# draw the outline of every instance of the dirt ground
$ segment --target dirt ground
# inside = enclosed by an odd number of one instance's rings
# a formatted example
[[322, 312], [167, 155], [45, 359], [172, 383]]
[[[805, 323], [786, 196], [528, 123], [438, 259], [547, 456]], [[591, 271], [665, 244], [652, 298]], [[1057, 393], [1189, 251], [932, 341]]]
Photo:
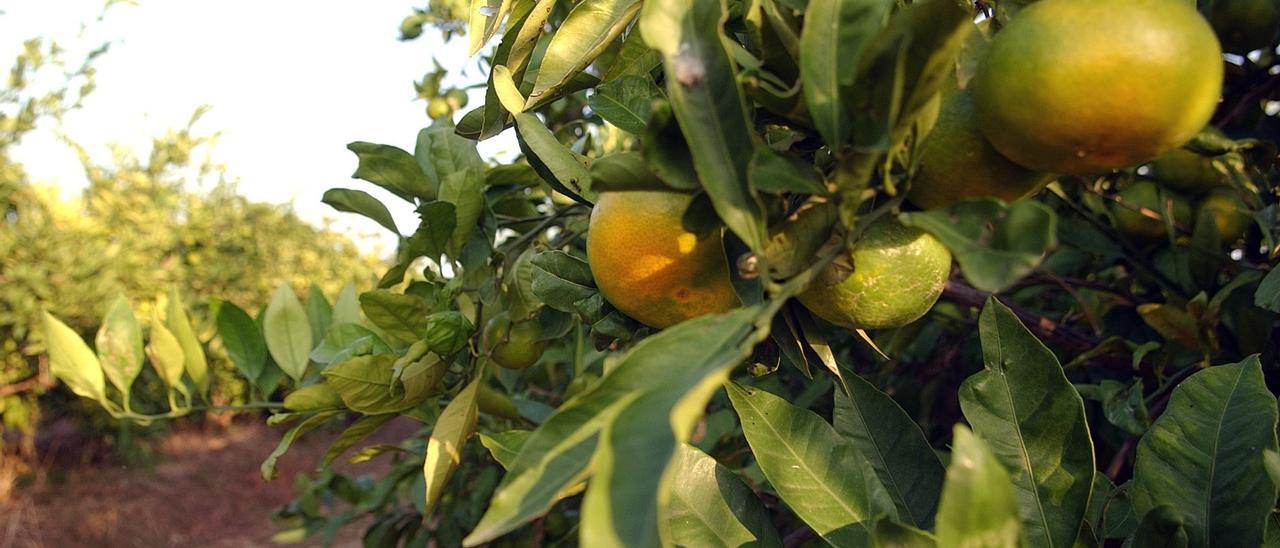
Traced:
[[[172, 546], [233, 547], [275, 546], [269, 539], [278, 529], [269, 519], [273, 509], [291, 499], [295, 474], [312, 470], [337, 432], [315, 432], [303, 438], [278, 462], [279, 478], [269, 483], [263, 481], [258, 470], [263, 459], [275, 446], [282, 430], [251, 423], [204, 431], [193, 429], [176, 432], [155, 441], [156, 463], [150, 466], [88, 465], [46, 471], [35, 485], [19, 490], [9, 503], [0, 502], [0, 548], [55, 547], [153, 547]], [[414, 422], [390, 423], [371, 442], [396, 442], [414, 431]], [[357, 524], [346, 527], [336, 546], [359, 546], [361, 527]], [[375, 474], [376, 464], [364, 464], [352, 470]]]

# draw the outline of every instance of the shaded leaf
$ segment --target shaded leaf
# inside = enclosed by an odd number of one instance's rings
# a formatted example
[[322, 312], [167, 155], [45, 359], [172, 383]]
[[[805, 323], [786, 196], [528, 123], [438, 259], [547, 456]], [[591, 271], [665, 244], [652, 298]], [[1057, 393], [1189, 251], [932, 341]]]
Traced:
[[367, 415], [359, 418], [344, 430], [340, 436], [332, 443], [323, 456], [318, 466], [319, 469], [327, 468], [336, 458], [387, 423], [399, 415], [392, 413], [378, 415]]
[[[352, 177], [370, 182], [383, 188], [410, 202], [414, 199], [430, 200], [435, 198], [437, 185], [427, 178], [414, 160], [414, 156], [397, 147], [357, 141], [347, 145], [348, 150], [356, 154], [359, 160], [358, 166]], [[395, 232], [394, 223], [387, 227]]]
[[519, 453], [524, 444], [533, 432], [525, 430], [510, 430], [510, 431], [488, 434], [483, 433], [479, 434], [482, 445], [488, 449], [495, 460], [505, 468], [509, 468]]
[[850, 129], [850, 120], [840, 99], [841, 80], [852, 80], [849, 60], [859, 59], [885, 23], [893, 4], [892, 0], [810, 0], [805, 12], [804, 25], [800, 38], [799, 66], [804, 97], [815, 126], [828, 143], [836, 147], [847, 141]]
[[873, 532], [872, 547], [877, 548], [933, 548], [937, 546], [937, 540], [931, 533], [906, 525], [901, 524], [887, 518], [882, 518], [876, 522]]
[[586, 159], [575, 154], [562, 144], [537, 116], [529, 113], [520, 113], [515, 115], [518, 142], [522, 151], [527, 157], [531, 165], [547, 184], [556, 190], [578, 201], [589, 205], [594, 202], [595, 192], [591, 187], [591, 178]]
[[399, 232], [389, 211], [383, 203], [368, 193], [359, 190], [339, 188], [333, 188], [326, 191], [321, 201], [339, 211], [359, 214], [378, 223], [398, 236]]
[[323, 411], [309, 417], [286, 432], [282, 437], [276, 448], [270, 453], [260, 466], [260, 473], [264, 480], [271, 481], [277, 476], [276, 464], [279, 458], [285, 454], [296, 440], [304, 434], [320, 426], [334, 417], [340, 415], [342, 411]]
[[652, 100], [659, 92], [649, 76], [625, 75], [600, 85], [588, 99], [588, 106], [604, 120], [634, 135], [640, 135], [649, 123]]
[[953, 254], [966, 278], [979, 290], [994, 292], [1006, 288], [1036, 268], [1048, 251], [1056, 246], [1056, 216], [1051, 209], [1038, 201], [1022, 200], [1007, 204], [995, 199], [986, 198], [959, 202], [944, 209], [900, 214], [899, 218], [905, 225], [918, 227], [938, 238]]
[[642, 154], [638, 152], [622, 152], [606, 155], [595, 160], [590, 167], [593, 188], [602, 191], [663, 190], [671, 190], [656, 174], [650, 170]]
[[983, 352], [984, 370], [966, 379], [960, 389], [960, 404], [965, 417], [999, 460], [1011, 471], [1026, 539], [1031, 545], [1068, 547], [1073, 544], [1084, 518], [1095, 472], [1094, 452], [1082, 399], [1069, 382], [1055, 356], [1033, 335], [1009, 309], [991, 297], [980, 314], [979, 329]]
[[238, 371], [251, 382], [255, 381], [262, 375], [267, 359], [267, 349], [265, 340], [256, 323], [245, 311], [233, 303], [224, 301], [220, 304], [216, 320], [218, 332], [223, 345]]
[[732, 472], [701, 451], [686, 444], [680, 444], [669, 466], [673, 472], [671, 500], [664, 518], [667, 522], [673, 544], [681, 546], [781, 546], [781, 542], [765, 508], [753, 491]]
[[1277, 401], [1266, 387], [1258, 357], [1254, 356], [1236, 364], [1215, 366], [1196, 373], [1179, 384], [1172, 393], [1167, 407], [1140, 442], [1135, 453], [1133, 507], [1145, 524], [1153, 511], [1163, 507], [1161, 523], [1181, 522], [1191, 546], [1203, 546], [1228, 540], [1233, 544], [1256, 546], [1260, 544], [1265, 521], [1276, 501], [1277, 489], [1267, 475], [1263, 450], [1277, 451]]

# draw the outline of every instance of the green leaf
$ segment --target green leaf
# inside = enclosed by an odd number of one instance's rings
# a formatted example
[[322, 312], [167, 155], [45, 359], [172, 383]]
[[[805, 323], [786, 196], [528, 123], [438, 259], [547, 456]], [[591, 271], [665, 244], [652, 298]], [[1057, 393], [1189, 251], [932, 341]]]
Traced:
[[881, 514], [896, 515], [893, 502], [854, 444], [840, 436], [831, 425], [811, 411], [796, 407], [779, 397], [764, 391], [731, 383], [725, 385], [731, 401], [741, 420], [743, 431], [762, 471], [784, 502], [822, 538], [834, 546], [869, 546], [875, 518]]
[[282, 283], [277, 289], [265, 311], [263, 329], [266, 345], [271, 356], [284, 372], [295, 381], [299, 381], [305, 373], [313, 343], [311, 329], [304, 309], [288, 284]]
[[1082, 399], [1069, 382], [1055, 356], [1033, 335], [1009, 309], [994, 298], [989, 298], [978, 320], [985, 369], [966, 379], [960, 389], [960, 404], [965, 417], [1004, 465], [1011, 471], [1025, 534], [1030, 545], [1071, 547], [1084, 519], [1095, 472], [1094, 451]]
[[499, 64], [493, 67], [491, 75], [491, 84], [495, 89], [498, 98], [505, 110], [513, 113], [517, 113], [525, 111], [526, 100], [514, 81], [512, 72], [508, 67]]
[[983, 442], [962, 425], [955, 425], [952, 455], [939, 505], [937, 520], [937, 538], [939, 546], [961, 546], [979, 548], [1000, 548], [1024, 545], [1019, 518], [1019, 506], [1009, 474]]
[[477, 396], [479, 387], [484, 379], [476, 378], [454, 398], [445, 408], [436, 424], [428, 441], [424, 465], [426, 508], [424, 515], [429, 515], [444, 489], [451, 475], [461, 461], [463, 446], [474, 431], [478, 415], [477, 406]]
[[435, 201], [423, 204], [416, 209], [420, 219], [419, 228], [408, 238], [408, 246], [412, 255], [429, 257], [432, 261], [438, 262], [441, 256], [446, 250], [457, 226], [458, 220], [455, 206], [451, 203], [442, 201]]
[[537, 116], [526, 112], [515, 115], [517, 137], [521, 150], [527, 157], [530, 164], [551, 187], [581, 203], [590, 204], [595, 200], [595, 192], [591, 187], [591, 178], [586, 159], [575, 154], [562, 144]]
[[[433, 189], [442, 189], [445, 178], [452, 174], [470, 171], [482, 175], [486, 166], [476, 150], [476, 142], [455, 134], [453, 127], [447, 123], [438, 123], [421, 130], [417, 137], [413, 157], [421, 173], [425, 174]], [[429, 196], [422, 196], [420, 202], [428, 202], [437, 198], [434, 192]]]
[[359, 324], [343, 323], [337, 323], [332, 325], [319, 345], [314, 348], [309, 356], [311, 360], [321, 364], [332, 364], [341, 362], [353, 356], [373, 354], [388, 353], [393, 350], [375, 333]]
[[185, 307], [177, 291], [176, 286], [171, 285], [166, 315], [166, 325], [181, 345], [184, 356], [184, 364], [186, 371], [201, 394], [207, 394], [210, 387], [210, 380], [208, 376], [208, 362], [202, 345], [195, 333], [186, 312]]
[[562, 251], [555, 250], [538, 253], [532, 260], [533, 274], [531, 288], [535, 295], [550, 307], [573, 314], [579, 310], [579, 303], [598, 294], [593, 277], [586, 262]]
[[424, 338], [432, 352], [442, 355], [450, 355], [458, 352], [465, 348], [474, 328], [465, 315], [457, 311], [445, 311], [432, 314], [427, 317], [428, 325]]
[[141, 329], [126, 297], [122, 294], [116, 297], [104, 319], [96, 337], [95, 344], [101, 367], [106, 377], [123, 395], [125, 409], [130, 409], [130, 393], [132, 384], [141, 371], [145, 357]]
[[447, 248], [451, 257], [459, 257], [464, 246], [480, 219], [484, 211], [485, 202], [483, 190], [483, 176], [481, 171], [468, 169], [460, 171], [451, 172], [442, 177], [440, 187], [440, 201], [454, 205], [455, 221]]
[[426, 303], [419, 298], [386, 290], [376, 290], [363, 293], [359, 298], [362, 310], [370, 322], [390, 335], [407, 343], [415, 342], [425, 336], [430, 323], [428, 317], [431, 311]]
[[1276, 501], [1277, 488], [1267, 475], [1263, 451], [1277, 451], [1277, 401], [1266, 386], [1258, 357], [1252, 356], [1239, 363], [1212, 367], [1196, 373], [1178, 385], [1171, 394], [1168, 406], [1139, 443], [1135, 454], [1133, 504], [1138, 515], [1146, 516], [1157, 508], [1168, 504], [1183, 525], [1191, 546], [1203, 546], [1228, 541], [1232, 544], [1256, 546], [1261, 544], [1265, 521]]
[[480, 433], [481, 444], [488, 449], [495, 460], [505, 468], [509, 469], [532, 432], [525, 430], [512, 430], [504, 432], [490, 434]]
[[344, 430], [340, 436], [334, 441], [326, 451], [319, 464], [317, 469], [323, 469], [328, 467], [344, 452], [349, 449], [399, 415], [392, 413], [378, 415], [367, 415], [359, 418]]
[[331, 305], [319, 287], [313, 283], [309, 288], [305, 308], [312, 331], [312, 342], [322, 340], [332, 323], [333, 310]]
[[804, 25], [800, 38], [799, 66], [804, 97], [815, 126], [828, 143], [837, 148], [849, 139], [850, 120], [840, 99], [841, 81], [851, 80], [853, 71], [849, 61], [860, 59], [864, 51], [884, 25], [894, 2], [890, 0], [811, 0], [805, 10]]
[[[383, 145], [357, 141], [347, 145], [348, 150], [356, 154], [359, 160], [358, 166], [352, 177], [370, 182], [383, 188], [410, 202], [414, 199], [427, 200], [435, 199], [437, 184], [426, 176], [415, 161], [414, 156], [403, 150], [390, 145]], [[395, 232], [394, 223], [387, 227]]]
[[588, 99], [588, 106], [604, 120], [634, 135], [641, 135], [648, 124], [651, 114], [652, 99], [661, 93], [648, 75], [623, 75], [616, 79], [600, 85]]
[[[501, 42], [493, 54], [492, 63], [495, 67], [500, 65], [507, 67], [514, 84], [523, 81], [531, 57], [542, 33], [545, 22], [556, 4], [555, 0], [539, 0], [535, 3], [531, 0], [516, 0], [511, 9], [511, 15]], [[510, 114], [502, 105], [498, 92], [497, 73], [491, 69], [487, 87], [484, 106], [467, 114], [459, 124], [458, 133], [479, 140], [487, 139], [500, 133], [507, 128], [511, 119]], [[474, 128], [463, 128], [473, 121]]]
[[834, 397], [833, 425], [836, 431], [858, 448], [890, 495], [903, 523], [923, 529], [931, 528], [942, 486], [945, 470], [919, 427], [894, 400], [854, 373], [848, 371], [844, 376], [849, 393], [836, 389]]
[[398, 236], [399, 232], [389, 211], [383, 203], [368, 193], [359, 190], [339, 188], [334, 188], [326, 191], [322, 198], [322, 202], [341, 212], [356, 213], [376, 222]]
[[286, 432], [282, 437], [276, 448], [271, 452], [261, 465], [260, 470], [261, 475], [265, 481], [272, 481], [277, 476], [276, 464], [279, 458], [285, 454], [298, 437], [320, 426], [334, 417], [340, 415], [342, 411], [325, 411], [312, 415]]
[[239, 372], [249, 381], [254, 382], [262, 375], [267, 361], [267, 349], [265, 340], [256, 323], [244, 310], [230, 302], [224, 301], [219, 306], [216, 320], [218, 333], [227, 352]]
[[670, 493], [671, 500], [664, 518], [668, 525], [672, 542], [679, 546], [781, 546], [781, 542], [766, 510], [753, 491], [738, 477], [707, 454], [687, 444], [680, 444], [669, 466], [673, 474], [671, 485], [675, 486]]
[[653, 0], [645, 4], [638, 24], [645, 42], [662, 54], [667, 78], [667, 90], [672, 109], [691, 151], [698, 177], [725, 225], [754, 251], [763, 250], [766, 239], [764, 211], [748, 182], [748, 167], [754, 148], [752, 127], [748, 124], [746, 104], [730, 57], [726, 49], [722, 27], [726, 14], [725, 1]]
[[[1150, 547], [1185, 548], [1190, 545], [1188, 532], [1182, 517], [1173, 506], [1163, 505], [1153, 509], [1145, 514], [1134, 533], [1131, 545], [1141, 547]], [[1198, 544], [1195, 546], [1209, 546], [1206, 544]]]
[[467, 34], [470, 38], [470, 44], [468, 50], [468, 55], [473, 56], [493, 37], [505, 17], [511, 8], [512, 0], [471, 0], [470, 3]]
[[1254, 302], [1256, 306], [1274, 312], [1280, 312], [1280, 267], [1273, 267], [1263, 279], [1255, 293]]
[[105, 405], [105, 381], [102, 366], [93, 352], [75, 331], [46, 311], [43, 315], [44, 319], [45, 342], [49, 356], [51, 373], [78, 395], [95, 400]]
[[664, 99], [656, 99], [652, 102], [650, 122], [641, 136], [641, 147], [646, 164], [651, 172], [673, 189], [693, 192], [702, 188], [695, 169], [690, 149], [672, 112], [670, 103]]
[[748, 170], [749, 177], [753, 187], [763, 192], [779, 193], [826, 194], [827, 190], [820, 173], [811, 165], [805, 163], [790, 155], [780, 154], [762, 144], [755, 148]]
[[150, 331], [150, 341], [146, 348], [146, 352], [153, 366], [164, 384], [170, 388], [186, 394], [187, 390], [182, 381], [185, 359], [180, 342], [164, 325], [158, 317], [153, 319]]
[[[637, 531], [656, 543], [659, 481], [678, 439], [686, 439], [702, 406], [727, 374], [758, 341], [746, 338], [761, 309], [752, 306], [723, 315], [702, 316], [648, 337], [627, 351], [599, 384], [562, 405], [527, 440], [492, 499], [489, 509], [464, 544], [472, 546], [497, 538], [549, 509], [565, 490], [584, 479], [604, 429], [628, 403], [647, 397], [643, 412], [627, 415], [632, 421], [617, 428], [626, 437], [602, 442], [611, 444], [632, 440], [646, 444], [642, 451], [610, 445], [611, 462], [594, 464], [596, 477], [592, 485], [616, 483], [616, 489], [608, 489], [602, 494], [628, 497], [621, 506], [612, 498], [613, 507], [600, 507], [599, 492], [595, 502], [584, 501], [584, 524], [592, 521], [596, 538], [632, 538]], [[673, 406], [682, 400], [688, 404], [677, 411]], [[681, 431], [672, 433], [673, 425]]]
[[356, 324], [361, 323], [360, 305], [354, 285], [348, 282], [340, 291], [334, 303], [331, 324], [351, 323]]
[[1006, 288], [1036, 268], [1048, 251], [1056, 246], [1056, 216], [1051, 209], [1038, 201], [1020, 200], [1007, 205], [997, 199], [985, 198], [958, 202], [944, 209], [901, 214], [899, 218], [905, 225], [918, 227], [938, 238], [953, 254], [966, 278], [979, 290], [994, 292]]
[[649, 169], [642, 154], [638, 152], [622, 152], [603, 156], [595, 160], [590, 167], [593, 188], [602, 191], [654, 190], [667, 191], [672, 190], [660, 178]]
[[375, 415], [399, 412], [414, 406], [415, 402], [407, 402], [392, 393], [393, 366], [397, 356], [390, 354], [380, 354], [368, 356], [356, 356], [331, 366], [322, 372], [326, 381], [340, 396], [348, 408], [366, 415]]
[[1128, 385], [1108, 378], [1097, 385], [1077, 385], [1076, 388], [1083, 398], [1101, 402], [1104, 415], [1108, 422], [1135, 436], [1140, 436], [1147, 431], [1150, 421], [1147, 408], [1144, 400], [1142, 383], [1139, 379]]
[[876, 523], [873, 533], [872, 548], [936, 548], [937, 540], [931, 533], [906, 525], [898, 523], [888, 518], [880, 518]]
[[537, 105], [544, 102], [544, 96], [549, 96], [566, 84], [571, 78], [591, 64], [624, 31], [640, 8], [640, 0], [583, 0], [574, 6], [551, 38], [538, 70], [537, 76], [529, 98], [529, 105]]

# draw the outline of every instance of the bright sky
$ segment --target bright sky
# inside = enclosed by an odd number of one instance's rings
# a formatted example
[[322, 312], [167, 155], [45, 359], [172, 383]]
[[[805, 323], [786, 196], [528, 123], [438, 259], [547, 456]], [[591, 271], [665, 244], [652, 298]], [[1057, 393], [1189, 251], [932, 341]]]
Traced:
[[[81, 44], [87, 48], [107, 40], [115, 44], [96, 64], [98, 88], [87, 100], [85, 108], [67, 117], [65, 131], [105, 160], [110, 157], [107, 145], [114, 142], [145, 151], [151, 137], [184, 125], [197, 105], [213, 106], [197, 126], [198, 133], [223, 133], [212, 152], [215, 160], [227, 165], [231, 176], [240, 178], [240, 192], [254, 200], [291, 204], [306, 220], [338, 219], [337, 228], [360, 238], [366, 248], [380, 243], [385, 253], [394, 250], [395, 239], [371, 221], [334, 211], [319, 201], [324, 190], [340, 185], [370, 191], [390, 206], [402, 232], [411, 233], [418, 222], [408, 204], [370, 184], [349, 178], [357, 163], [345, 144], [357, 140], [391, 144], [412, 151], [418, 129], [429, 123], [423, 102], [416, 100], [412, 83], [433, 67], [432, 58], [454, 71], [466, 64], [468, 69], [445, 80], [447, 86], [483, 82], [485, 76], [467, 59], [464, 39], [443, 43], [439, 32], [429, 28], [417, 41], [397, 41], [399, 22], [426, 1], [399, 0], [328, 2], [293, 0], [143, 0], [136, 6], [115, 6], [103, 22], [94, 23], [103, 0], [5, 0], [0, 6], [0, 63], [5, 70], [25, 39], [41, 35], [72, 45], [82, 22], [93, 30]], [[64, 191], [81, 189], [87, 183], [73, 154], [45, 127], [25, 140], [16, 155], [36, 182], [57, 183]], [[514, 140], [506, 135], [481, 143], [481, 154], [505, 156], [515, 152]], [[482, 91], [473, 90], [469, 108], [482, 103]]]

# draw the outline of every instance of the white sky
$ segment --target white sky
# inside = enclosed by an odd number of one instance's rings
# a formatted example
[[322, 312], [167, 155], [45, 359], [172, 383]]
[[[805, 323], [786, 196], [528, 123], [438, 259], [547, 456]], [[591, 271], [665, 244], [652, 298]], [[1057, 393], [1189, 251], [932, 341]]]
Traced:
[[[46, 36], [72, 46], [82, 22], [93, 30], [80, 45], [87, 47], [112, 40], [112, 49], [96, 63], [98, 88], [87, 100], [85, 108], [66, 117], [65, 131], [103, 160], [109, 158], [108, 144], [116, 142], [145, 152], [151, 137], [184, 125], [197, 105], [213, 106], [196, 127], [199, 134], [222, 132], [213, 150], [214, 160], [226, 164], [232, 177], [240, 178], [240, 191], [253, 200], [291, 204], [303, 218], [317, 222], [328, 216], [367, 249], [380, 243], [385, 252], [394, 250], [394, 238], [369, 220], [336, 212], [320, 202], [324, 190], [337, 186], [365, 189], [389, 205], [402, 232], [411, 233], [418, 222], [408, 204], [366, 182], [350, 179], [357, 160], [344, 146], [355, 140], [391, 144], [412, 152], [417, 131], [429, 123], [424, 102], [416, 100], [412, 83], [433, 67], [433, 57], [452, 72], [446, 86], [483, 82], [485, 76], [467, 59], [465, 38], [443, 43], [439, 32], [429, 27], [416, 41], [397, 41], [399, 22], [426, 1], [396, 0], [329, 2], [289, 0], [142, 0], [138, 6], [116, 6], [103, 22], [94, 22], [103, 0], [1, 0], [0, 12], [0, 65], [5, 71], [27, 37]], [[87, 183], [74, 155], [55, 139], [50, 127], [43, 127], [19, 146], [15, 155], [36, 182], [59, 184], [66, 192], [80, 190]], [[481, 143], [481, 154], [507, 156], [515, 151], [514, 139], [506, 135]], [[482, 103], [483, 91], [473, 89], [468, 109]]]

